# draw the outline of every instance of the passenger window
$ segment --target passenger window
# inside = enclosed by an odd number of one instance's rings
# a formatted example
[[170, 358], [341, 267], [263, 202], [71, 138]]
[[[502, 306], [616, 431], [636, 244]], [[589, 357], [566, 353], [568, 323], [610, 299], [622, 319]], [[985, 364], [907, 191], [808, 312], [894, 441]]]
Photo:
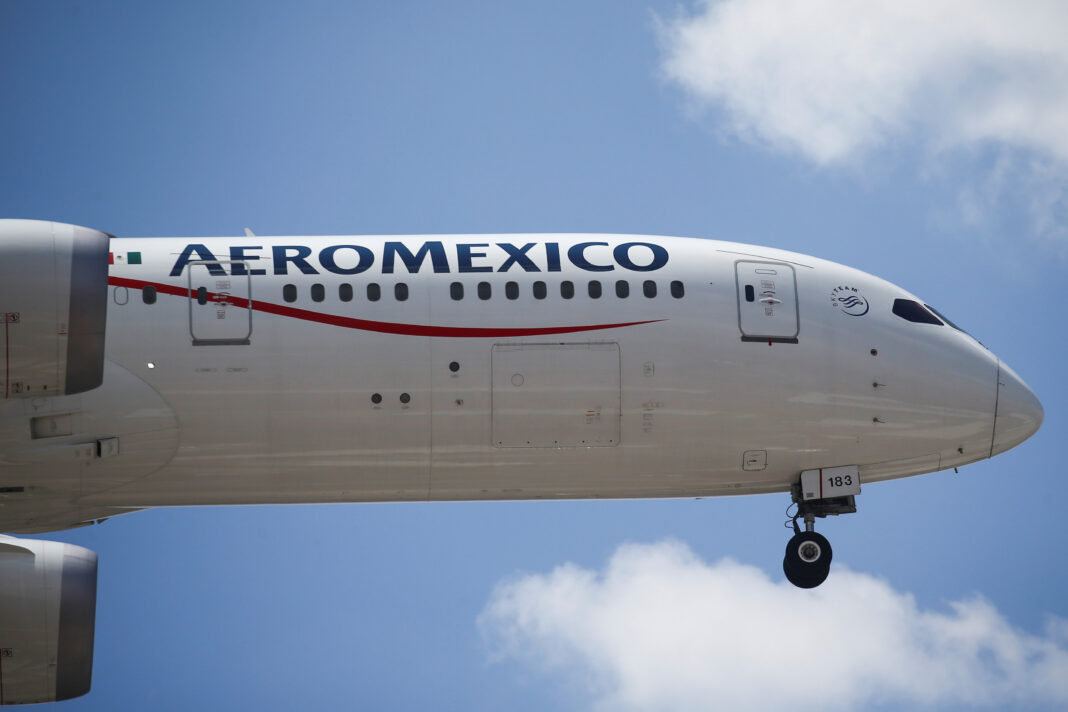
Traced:
[[679, 299], [684, 297], [685, 293], [684, 285], [681, 281], [675, 280], [670, 283], [670, 290], [672, 297]]
[[323, 285], [316, 283], [311, 286], [310, 293], [311, 297], [314, 302], [322, 302], [325, 298], [325, 289]]
[[545, 281], [535, 281], [533, 284], [533, 294], [536, 299], [541, 300], [546, 298], [547, 294], [547, 289]]
[[618, 280], [615, 285], [616, 296], [620, 298], [625, 298], [629, 297], [630, 290], [628, 281], [623, 280]]
[[919, 303], [915, 301], [903, 299], [896, 299], [892, 308], [892, 312], [896, 315], [908, 321], [916, 323], [926, 323], [940, 326], [944, 323]]
[[344, 283], [344, 284], [339, 285], [339, 300], [343, 302], [348, 302], [352, 301], [354, 292], [351, 284]]
[[197, 290], [197, 300], [198, 304], [203, 305], [207, 304], [207, 291], [205, 287], [199, 287]]
[[590, 298], [596, 299], [601, 297], [602, 291], [602, 286], [599, 280], [591, 280], [588, 284], [588, 294]]
[[505, 286], [505, 293], [506, 297], [510, 300], [514, 300], [518, 298], [519, 294], [519, 287], [516, 281], [508, 281]]
[[142, 296], [144, 304], [154, 304], [157, 300], [157, 291], [155, 286], [145, 286], [142, 291]]
[[288, 302], [292, 302], [296, 301], [297, 297], [297, 289], [295, 285], [291, 284], [286, 284], [283, 288], [283, 297], [284, 301]]
[[755, 289], [753, 285], [747, 284], [744, 289], [745, 293], [745, 298], [747, 302], [755, 302]]
[[568, 280], [564, 280], [566, 281], [561, 282], [560, 289], [561, 297], [565, 299], [569, 299], [573, 298], [574, 294], [574, 283]]
[[408, 299], [409, 293], [408, 285], [405, 283], [397, 283], [394, 288], [395, 298], [398, 301], [405, 301]]
[[477, 286], [477, 292], [479, 299], [484, 300], [489, 300], [491, 297], [491, 286], [489, 282], [479, 282]]
[[464, 288], [462, 283], [458, 282], [453, 282], [450, 286], [450, 295], [453, 300], [462, 300], [464, 296]]
[[657, 294], [657, 286], [655, 281], [651, 280], [645, 280], [643, 283], [643, 293], [645, 297], [650, 298], [655, 298]]
[[379, 284], [375, 283], [369, 283], [367, 286], [367, 297], [369, 301], [375, 302], [381, 299], [381, 289]]

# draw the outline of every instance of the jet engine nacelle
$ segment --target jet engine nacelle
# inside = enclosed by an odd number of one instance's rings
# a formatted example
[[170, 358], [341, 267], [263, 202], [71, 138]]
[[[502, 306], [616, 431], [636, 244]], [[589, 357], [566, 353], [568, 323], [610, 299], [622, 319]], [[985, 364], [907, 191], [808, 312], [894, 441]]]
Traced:
[[97, 559], [93, 552], [81, 547], [65, 543], [0, 536], [0, 704], [26, 704], [67, 699], [88, 693], [91, 684], [96, 596]]
[[100, 385], [103, 379], [108, 269], [108, 234], [67, 224], [29, 220], [0, 220], [0, 398], [36, 398], [84, 392]]

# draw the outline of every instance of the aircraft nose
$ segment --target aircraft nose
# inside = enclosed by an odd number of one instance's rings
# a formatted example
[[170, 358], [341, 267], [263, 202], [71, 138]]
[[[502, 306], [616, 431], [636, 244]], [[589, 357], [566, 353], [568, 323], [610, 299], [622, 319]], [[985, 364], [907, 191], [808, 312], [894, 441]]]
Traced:
[[997, 402], [991, 452], [991, 456], [1007, 450], [1025, 441], [1038, 430], [1044, 420], [1044, 411], [1040, 402], [1033, 392], [1013, 370], [999, 360]]

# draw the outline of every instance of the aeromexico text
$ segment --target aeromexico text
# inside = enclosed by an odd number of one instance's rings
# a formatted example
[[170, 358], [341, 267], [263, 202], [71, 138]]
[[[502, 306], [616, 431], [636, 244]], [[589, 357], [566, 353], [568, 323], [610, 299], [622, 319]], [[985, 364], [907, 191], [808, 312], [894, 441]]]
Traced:
[[272, 274], [283, 275], [298, 272], [311, 275], [327, 272], [342, 275], [354, 275], [368, 271], [377, 264], [384, 275], [400, 269], [417, 274], [426, 264], [435, 273], [474, 273], [519, 271], [530, 272], [561, 272], [565, 262], [587, 272], [609, 272], [618, 268], [638, 272], [651, 272], [664, 267], [670, 258], [664, 246], [645, 242], [626, 242], [612, 246], [608, 242], [591, 241], [562, 247], [556, 242], [532, 242], [521, 245], [503, 242], [446, 244], [440, 241], [427, 241], [415, 248], [401, 241], [386, 241], [379, 245], [335, 244], [316, 250], [306, 245], [274, 245], [267, 247], [251, 245], [232, 245], [225, 256], [217, 256], [205, 244], [187, 244], [169, 274], [178, 277], [189, 263], [203, 264], [212, 275], [266, 275], [267, 269], [253, 266], [255, 262], [270, 259]]

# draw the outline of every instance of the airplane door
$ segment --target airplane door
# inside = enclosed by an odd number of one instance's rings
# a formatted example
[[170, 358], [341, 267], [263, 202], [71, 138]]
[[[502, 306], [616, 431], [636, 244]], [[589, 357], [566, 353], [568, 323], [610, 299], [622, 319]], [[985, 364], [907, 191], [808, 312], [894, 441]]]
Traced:
[[11, 395], [12, 385], [10, 382], [9, 355], [8, 351], [11, 338], [10, 333], [13, 325], [18, 325], [20, 318], [19, 312], [0, 312], [0, 327], [3, 331], [0, 342], [0, 364], [4, 369], [2, 382], [0, 382], [0, 399], [7, 398]]
[[795, 271], [790, 265], [770, 262], [738, 261], [736, 265], [736, 276], [739, 311], [739, 324], [743, 341], [775, 341], [796, 344], [799, 331], [799, 321]]
[[252, 328], [251, 295], [251, 277], [246, 264], [245, 275], [231, 274], [226, 265], [244, 265], [244, 262], [221, 261], [191, 261], [187, 267], [189, 298], [189, 326], [193, 346], [214, 345], [249, 345]]

